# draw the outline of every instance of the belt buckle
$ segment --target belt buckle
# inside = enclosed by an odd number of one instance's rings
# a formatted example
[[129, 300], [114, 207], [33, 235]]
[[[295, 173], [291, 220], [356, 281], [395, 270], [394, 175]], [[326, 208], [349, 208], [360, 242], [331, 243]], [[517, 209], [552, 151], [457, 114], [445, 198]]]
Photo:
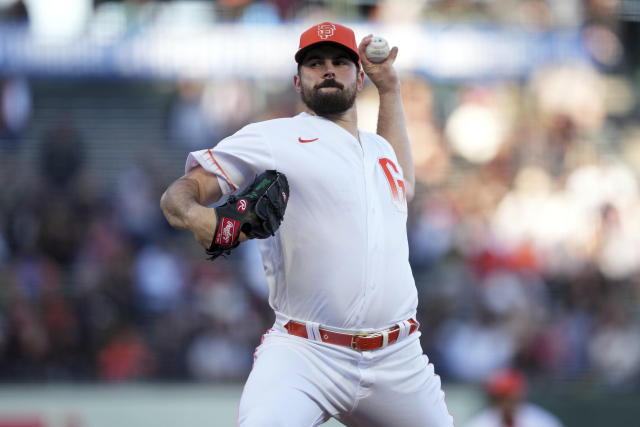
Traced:
[[351, 348], [358, 351], [361, 351], [358, 347], [356, 340], [359, 337], [366, 337], [370, 335], [369, 333], [360, 333], [356, 334], [353, 334], [351, 340]]
[[356, 339], [360, 337], [365, 338], [367, 338], [374, 337], [382, 334], [375, 332], [373, 333], [361, 333], [353, 334], [351, 340], [351, 348], [358, 351], [363, 351], [358, 346]]

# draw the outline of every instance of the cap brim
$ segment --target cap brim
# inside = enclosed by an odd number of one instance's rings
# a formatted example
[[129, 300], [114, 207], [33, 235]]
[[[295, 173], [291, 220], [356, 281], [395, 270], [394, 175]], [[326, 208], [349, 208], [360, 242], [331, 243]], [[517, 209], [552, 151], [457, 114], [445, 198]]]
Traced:
[[320, 45], [327, 44], [335, 46], [340, 48], [346, 52], [356, 65], [360, 65], [360, 60], [359, 55], [351, 49], [340, 43], [329, 41], [323, 41], [314, 43], [299, 50], [294, 56], [295, 60], [298, 64], [301, 64], [309, 50]]

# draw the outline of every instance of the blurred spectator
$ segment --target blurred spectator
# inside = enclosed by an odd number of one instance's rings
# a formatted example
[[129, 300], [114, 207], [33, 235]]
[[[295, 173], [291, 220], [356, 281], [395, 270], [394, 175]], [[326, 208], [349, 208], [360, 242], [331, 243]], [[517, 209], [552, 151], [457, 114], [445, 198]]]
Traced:
[[37, 312], [37, 307], [25, 298], [17, 296], [7, 307], [7, 315], [11, 330], [9, 337], [9, 346], [5, 355], [8, 369], [3, 372], [3, 379], [29, 381], [40, 380], [46, 377], [45, 372], [51, 366], [47, 364], [46, 356], [50, 349], [50, 343], [43, 324]]
[[210, 123], [211, 128], [215, 131], [214, 136], [214, 141], [219, 140], [221, 135], [226, 135], [235, 132], [250, 121], [256, 113], [266, 106], [265, 94], [255, 90], [252, 82], [246, 80], [232, 79], [211, 81], [204, 89], [202, 101], [202, 107]]
[[495, 158], [505, 140], [508, 125], [502, 112], [493, 95], [490, 91], [480, 88], [474, 88], [467, 91], [462, 97], [462, 102], [450, 113], [445, 129], [445, 134], [454, 151], [468, 161], [472, 163], [487, 163]]
[[159, 166], [145, 156], [140, 156], [135, 162], [128, 167], [118, 176], [114, 196], [114, 213], [119, 225], [127, 235], [140, 245], [144, 245], [157, 239], [160, 230], [164, 224], [157, 206], [160, 195], [158, 188], [156, 170]]
[[287, 20], [292, 19], [298, 6], [299, 1], [295, 0], [269, 0], [269, 3], [273, 5], [277, 8], [281, 20]]
[[183, 79], [178, 82], [176, 97], [171, 102], [168, 113], [167, 123], [170, 140], [174, 143], [187, 149], [200, 148], [215, 145], [221, 136], [237, 130], [245, 124], [265, 106], [265, 95], [256, 91], [250, 82], [242, 80], [233, 79], [204, 82]]
[[604, 383], [613, 390], [624, 390], [633, 387], [637, 382], [640, 375], [640, 326], [632, 320], [630, 312], [632, 308], [626, 303], [624, 294], [618, 289], [601, 305], [598, 321], [594, 333], [589, 344], [588, 353], [595, 372]]
[[413, 204], [416, 208], [416, 213], [410, 225], [413, 232], [409, 235], [410, 249], [410, 258], [414, 269], [428, 268], [436, 261], [442, 259], [452, 250], [454, 243], [454, 232], [457, 219], [455, 210], [452, 203], [443, 192], [434, 192], [423, 199], [419, 196]]
[[478, 313], [470, 319], [451, 319], [440, 328], [438, 332], [436, 347], [440, 369], [445, 375], [454, 379], [470, 382], [480, 382], [491, 372], [508, 366], [513, 362], [517, 349], [517, 342], [500, 316], [491, 311], [489, 307], [482, 306], [477, 309]]
[[46, 182], [54, 187], [64, 188], [73, 183], [83, 165], [85, 158], [85, 153], [84, 144], [82, 138], [70, 122], [66, 121], [57, 124], [49, 130], [42, 141], [39, 160], [41, 170]]
[[186, 150], [200, 149], [201, 147], [210, 146], [215, 142], [214, 137], [217, 133], [212, 127], [214, 124], [206, 115], [203, 106], [203, 92], [205, 85], [204, 83], [188, 80], [180, 80], [177, 85], [177, 89], [176, 99], [172, 101], [169, 112], [168, 123], [168, 130], [171, 140], [177, 145], [184, 146]]
[[88, 180], [81, 178], [85, 160], [85, 146], [81, 137], [70, 122], [59, 122], [46, 132], [39, 153], [39, 164], [43, 182], [36, 190], [37, 204], [39, 208], [37, 211], [38, 245], [44, 252], [62, 264], [70, 264], [75, 257], [85, 231], [92, 206], [92, 191]]
[[100, 350], [98, 358], [100, 377], [108, 381], [116, 382], [130, 380], [142, 379], [147, 377], [154, 371], [154, 359], [149, 350], [141, 335], [133, 325], [124, 325], [116, 331], [104, 347]]
[[280, 15], [276, 6], [267, 1], [254, 1], [245, 8], [239, 21], [246, 24], [267, 24], [274, 25], [280, 23]]
[[187, 350], [187, 364], [190, 375], [198, 381], [226, 381], [238, 379], [250, 371], [252, 359], [252, 347], [238, 340], [233, 333], [223, 333], [211, 331], [207, 331], [197, 335]]
[[425, 6], [429, 2], [426, 0], [383, 0], [378, 2], [373, 10], [369, 13], [369, 17], [375, 20], [385, 23], [401, 23], [405, 25], [411, 23], [416, 23], [419, 19]]
[[184, 275], [178, 257], [166, 249], [155, 246], [147, 246], [138, 252], [134, 265], [134, 273], [136, 304], [143, 313], [158, 313], [171, 310], [176, 307], [180, 300], [184, 284]]
[[510, 369], [493, 372], [486, 379], [484, 385], [486, 395], [490, 406], [476, 415], [464, 425], [468, 427], [562, 427], [562, 423], [553, 415], [541, 407], [525, 401], [527, 392], [527, 383], [524, 375], [520, 372]]
[[443, 182], [450, 167], [450, 155], [443, 142], [441, 131], [435, 121], [434, 103], [435, 99], [432, 88], [425, 79], [415, 75], [402, 77], [402, 99], [406, 114], [407, 130], [411, 143], [412, 153], [414, 160], [416, 178], [421, 185], [428, 186], [438, 185]]
[[9, 22], [27, 22], [29, 17], [27, 8], [25, 5], [25, 0], [6, 0], [0, 3], [0, 22], [4, 21]]
[[530, 88], [535, 99], [537, 111], [544, 125], [548, 128], [552, 128], [556, 123], [557, 117], [565, 117], [577, 127], [579, 131], [594, 132], [599, 130], [605, 117], [604, 93], [605, 89], [603, 78], [594, 68], [585, 64], [562, 64], [540, 68], [530, 81]]
[[30, 87], [26, 79], [22, 77], [14, 77], [4, 80], [0, 80], [0, 146], [5, 145], [10, 147], [14, 147], [18, 144], [27, 125], [31, 114], [31, 92]]
[[586, 12], [585, 20], [590, 21], [592, 20], [615, 25], [620, 10], [621, 4], [621, 0], [587, 0], [584, 1]]
[[280, 20], [280, 12], [278, 7], [270, 1], [254, 0], [218, 0], [218, 10], [220, 18], [224, 20], [230, 20], [240, 22], [247, 24], [277, 24]]

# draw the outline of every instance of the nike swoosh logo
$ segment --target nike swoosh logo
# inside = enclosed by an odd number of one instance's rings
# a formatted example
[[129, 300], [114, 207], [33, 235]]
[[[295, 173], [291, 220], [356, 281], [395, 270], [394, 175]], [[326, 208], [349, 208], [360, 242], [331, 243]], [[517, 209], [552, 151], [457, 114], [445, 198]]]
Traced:
[[315, 141], [319, 139], [320, 138], [308, 139], [303, 139], [300, 137], [299, 136], [298, 141], [301, 143], [307, 143]]

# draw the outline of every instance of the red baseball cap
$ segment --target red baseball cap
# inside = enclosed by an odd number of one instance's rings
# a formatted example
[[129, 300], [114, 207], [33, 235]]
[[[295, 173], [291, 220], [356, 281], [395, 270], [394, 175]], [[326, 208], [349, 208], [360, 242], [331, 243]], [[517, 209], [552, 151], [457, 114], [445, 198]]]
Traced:
[[489, 375], [485, 382], [485, 388], [488, 394], [494, 397], [509, 397], [522, 398], [526, 392], [527, 386], [525, 376], [520, 372], [513, 369], [504, 369]]
[[344, 48], [354, 61], [360, 68], [360, 60], [354, 32], [350, 28], [337, 24], [329, 22], [324, 22], [307, 29], [300, 37], [299, 48], [294, 57], [297, 63], [301, 63], [304, 58], [305, 53], [314, 46], [321, 43], [330, 43], [338, 45]]

